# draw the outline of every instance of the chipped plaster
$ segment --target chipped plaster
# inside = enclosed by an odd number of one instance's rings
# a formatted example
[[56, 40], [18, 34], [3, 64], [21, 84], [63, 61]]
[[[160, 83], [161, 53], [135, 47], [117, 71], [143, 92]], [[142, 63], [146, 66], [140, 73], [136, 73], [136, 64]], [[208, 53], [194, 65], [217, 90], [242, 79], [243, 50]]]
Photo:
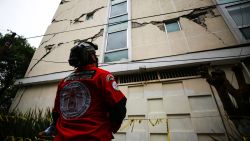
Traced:
[[[54, 50], [58, 47], [62, 46], [64, 44], [71, 43], [69, 42], [74, 42], [74, 44], [76, 44], [80, 42], [87, 41], [93, 42], [94, 41], [98, 38], [102, 36], [103, 36], [104, 29], [100, 29], [98, 33], [97, 33], [92, 36], [85, 39], [76, 39], [71, 41], [65, 42], [61, 42], [57, 44], [49, 44], [44, 46], [44, 48], [46, 51], [46, 53], [39, 59], [37, 59], [37, 61], [29, 70], [27, 74], [29, 74], [40, 61], [41, 61]], [[51, 40], [51, 39], [55, 37], [56, 34], [49, 39], [43, 42], [41, 45], [46, 43]]]

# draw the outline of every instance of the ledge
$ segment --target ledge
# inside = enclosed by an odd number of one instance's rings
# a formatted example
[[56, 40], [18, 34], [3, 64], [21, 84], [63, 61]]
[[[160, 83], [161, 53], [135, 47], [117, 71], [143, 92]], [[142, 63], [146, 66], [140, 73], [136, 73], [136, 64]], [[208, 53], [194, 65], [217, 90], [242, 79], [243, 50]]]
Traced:
[[[120, 63], [104, 64], [98, 67], [107, 70], [114, 74], [120, 74], [129, 73], [134, 71], [138, 71], [141, 68], [148, 70], [152, 69], [163, 68], [170, 68], [176, 66], [196, 64], [212, 63], [213, 64], [232, 64], [245, 58], [250, 57], [250, 46], [245, 46], [247, 47], [227, 48], [222, 49], [218, 50], [215, 50], [200, 52], [186, 54], [167, 57], [164, 57], [146, 60], [137, 61]], [[18, 79], [15, 83], [15, 85], [23, 85], [25, 86], [30, 85], [34, 85], [53, 82], [57, 82], [59, 81], [71, 73], [74, 70], [68, 70], [70, 71], [59, 72], [48, 74], [41, 75], [37, 76], [27, 77], [22, 79]]]

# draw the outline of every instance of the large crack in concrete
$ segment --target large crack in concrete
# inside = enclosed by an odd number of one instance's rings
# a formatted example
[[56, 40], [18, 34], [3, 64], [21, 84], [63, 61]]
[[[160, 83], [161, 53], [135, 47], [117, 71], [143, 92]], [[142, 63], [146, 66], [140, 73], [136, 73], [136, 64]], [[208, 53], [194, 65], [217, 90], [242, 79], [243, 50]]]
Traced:
[[[102, 36], [103, 36], [104, 29], [102, 27], [99, 32], [88, 38], [84, 39], [78, 39], [66, 42], [61, 42], [56, 45], [54, 44], [46, 45], [44, 48], [46, 49], [46, 53], [39, 59], [38, 60], [30, 69], [28, 72], [28, 74], [30, 73], [39, 62], [43, 61], [44, 58], [48, 55], [54, 50], [55, 50], [55, 48], [59, 47], [64, 44], [71, 43], [69, 42], [74, 42], [74, 44], [76, 44], [82, 42], [91, 40], [89, 41], [92, 42], [94, 41], [98, 38]], [[48, 40], [44, 42], [43, 43], [43, 44], [47, 42], [52, 39], [55, 35]]]
[[210, 7], [203, 8], [199, 8], [195, 9], [191, 12], [185, 15], [184, 15], [174, 18], [166, 20], [158, 21], [142, 22], [144, 23], [134, 22], [133, 20], [132, 24], [132, 28], [137, 28], [150, 24], [157, 26], [161, 31], [165, 32], [164, 24], [166, 23], [170, 23], [174, 21], [178, 21], [181, 18], [185, 18], [190, 20], [201, 26], [206, 29], [207, 32], [213, 35], [225, 45], [226, 45], [222, 38], [217, 35], [209, 30], [207, 27], [206, 21], [206, 17], [207, 19], [209, 14], [209, 18], [219, 17], [215, 14], [213, 10], [217, 7], [213, 6], [208, 6]]
[[[73, 23], [74, 24], [81, 23], [85, 21], [85, 20], [82, 19], [83, 17], [89, 15], [93, 15], [93, 17], [95, 13], [103, 8], [106, 8], [103, 6], [101, 7], [100, 7], [96, 9], [93, 10], [93, 11], [81, 14], [80, 16], [72, 20], [73, 19], [65, 19], [57, 20], [57, 18], [54, 18], [52, 21], [52, 23], [55, 23], [65, 21], [69, 21], [71, 25]], [[69, 8], [62, 12], [63, 13], [58, 14], [58, 16], [67, 11], [71, 10], [74, 6], [73, 6]]]
[[180, 17], [186, 18], [198, 24], [206, 29], [207, 29], [207, 26], [205, 22], [206, 21], [205, 17], [206, 19], [208, 14], [209, 16], [210, 14], [210, 18], [213, 18], [218, 16], [212, 11], [217, 7], [213, 6], [209, 6], [211, 7], [202, 8], [198, 8], [194, 10], [190, 13], [182, 16]]
[[28, 74], [32, 71], [37, 64], [51, 52], [54, 45], [55, 44], [51, 45], [48, 45], [49, 48], [51, 48], [47, 50], [46, 48], [46, 53], [39, 59], [37, 61], [30, 69], [28, 72]]
[[157, 26], [160, 30], [164, 32], [165, 31], [164, 26], [165, 21], [152, 21], [148, 22], [140, 23], [136, 22], [132, 22], [132, 28], [136, 28], [144, 26], [150, 24]]
[[81, 14], [79, 17], [74, 19], [73, 22], [74, 20], [73, 24], [81, 22], [84, 22], [84, 20], [79, 20], [86, 15], [93, 15], [93, 17], [95, 13], [105, 7], [103, 6], [101, 7], [100, 7], [96, 9], [93, 10], [93, 11]]
[[[205, 19], [207, 14], [210, 14], [214, 16], [212, 17], [216, 17], [216, 16], [212, 10], [216, 8], [213, 6], [210, 7], [204, 8], [199, 8], [195, 9], [191, 12], [188, 14], [184, 15], [174, 18], [166, 20], [158, 21], [153, 21], [141, 23], [137, 22], [132, 22], [132, 28], [136, 28], [144, 26], [148, 24], [152, 24], [157, 26], [162, 31], [164, 31], [164, 23], [169, 23], [173, 21], [179, 20], [180, 17], [186, 18], [193, 21], [194, 22], [198, 24], [207, 29], [207, 27], [205, 23]], [[163, 29], [162, 27], [163, 25]]]
[[55, 33], [52, 37], [45, 41], [40, 44], [40, 46], [41, 46], [46, 43], [48, 42], [58, 34]]

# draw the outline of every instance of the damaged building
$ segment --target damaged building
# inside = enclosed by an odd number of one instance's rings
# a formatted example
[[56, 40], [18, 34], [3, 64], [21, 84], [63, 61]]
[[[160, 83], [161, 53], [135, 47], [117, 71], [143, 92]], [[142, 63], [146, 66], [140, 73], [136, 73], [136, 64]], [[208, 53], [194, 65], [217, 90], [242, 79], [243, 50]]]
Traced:
[[41, 42], [34, 55], [24, 78], [19, 80], [14, 83], [20, 87], [10, 109], [25, 112], [31, 109], [43, 109], [52, 108], [56, 94], [57, 85], [61, 79], [72, 73], [74, 69], [68, 63], [70, 49], [76, 44], [82, 41], [89, 41], [98, 45], [97, 55], [99, 60], [99, 67], [112, 72], [115, 76], [121, 91], [127, 96], [127, 114], [119, 131], [115, 135], [114, 141], [207, 141], [242, 140], [250, 134], [249, 108], [250, 68], [249, 58], [250, 54], [250, 2], [233, 0], [101, 0], [62, 0]]

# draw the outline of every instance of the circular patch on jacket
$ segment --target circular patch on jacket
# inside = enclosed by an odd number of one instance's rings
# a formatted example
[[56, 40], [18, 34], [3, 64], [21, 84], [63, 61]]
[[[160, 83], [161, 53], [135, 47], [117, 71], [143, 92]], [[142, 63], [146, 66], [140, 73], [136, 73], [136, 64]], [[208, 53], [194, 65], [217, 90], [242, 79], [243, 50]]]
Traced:
[[89, 90], [83, 83], [76, 81], [72, 82], [70, 82], [70, 83], [64, 86], [60, 93], [60, 109], [62, 114], [65, 119], [76, 118], [81, 116], [86, 112], [90, 105], [91, 101], [91, 96]]

